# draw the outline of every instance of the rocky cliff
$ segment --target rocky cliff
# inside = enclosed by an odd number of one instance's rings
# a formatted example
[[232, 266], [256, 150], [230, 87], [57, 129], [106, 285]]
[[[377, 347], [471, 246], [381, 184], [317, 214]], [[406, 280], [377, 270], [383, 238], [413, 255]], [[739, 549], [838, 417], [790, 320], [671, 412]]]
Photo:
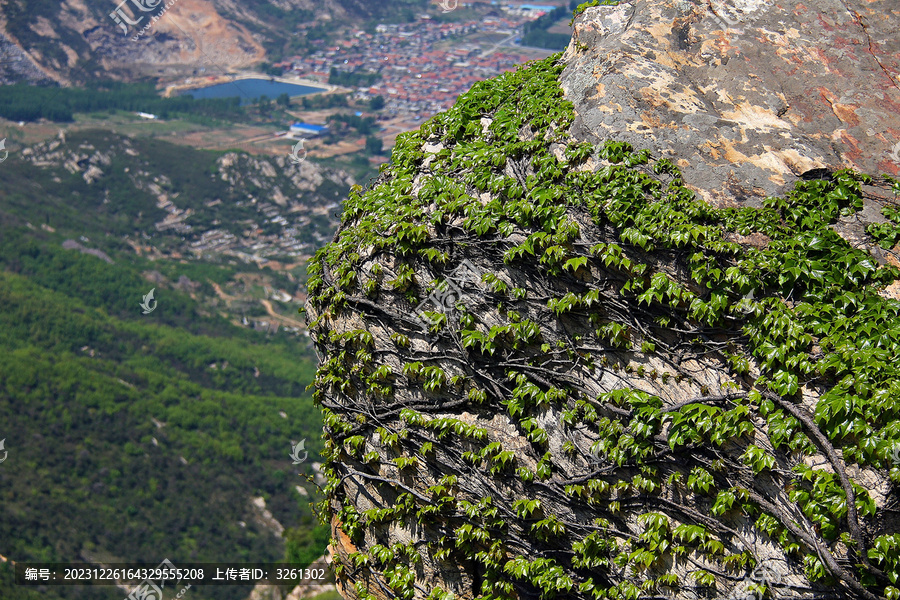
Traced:
[[899, 249], [900, 89], [900, 10], [886, 1], [785, 0], [728, 4], [642, 0], [583, 9], [567, 52], [475, 86], [453, 108], [399, 139], [390, 164], [368, 190], [355, 189], [345, 206], [341, 229], [311, 265], [307, 313], [321, 361], [314, 392], [326, 416], [327, 512], [333, 523], [332, 560], [344, 598], [777, 598], [900, 598], [900, 523], [896, 510], [900, 480], [900, 386], [895, 358], [900, 351]]
[[0, 84], [55, 81], [62, 84], [75, 85], [98, 79], [142, 80], [148, 77], [167, 79], [199, 74], [208, 75], [245, 70], [267, 59], [266, 49], [274, 50], [279, 58], [303, 31], [294, 28], [301, 23], [309, 26], [315, 22], [360, 22], [392, 15], [399, 10], [424, 9], [423, 0], [397, 2], [381, 0], [244, 0], [119, 0], [100, 2], [72, 1], [64, 2], [0, 2]]
[[[230, 2], [215, 5], [207, 0], [179, 0], [174, 2], [132, 0], [134, 2], [86, 3], [78, 1], [54, 5], [50, 2], [26, 11], [14, 3], [0, 7], [0, 50], [5, 60], [0, 61], [0, 83], [41, 82], [50, 79], [65, 85], [78, 85], [98, 78], [132, 80], [148, 77], [190, 75], [204, 67], [206, 73], [219, 73], [247, 68], [262, 61], [266, 52], [246, 23], [235, 16], [238, 6]], [[110, 16], [120, 6], [126, 20], [120, 16], [121, 27]], [[142, 37], [135, 39], [154, 17], [159, 17]], [[155, 10], [145, 14], [147, 7]]]

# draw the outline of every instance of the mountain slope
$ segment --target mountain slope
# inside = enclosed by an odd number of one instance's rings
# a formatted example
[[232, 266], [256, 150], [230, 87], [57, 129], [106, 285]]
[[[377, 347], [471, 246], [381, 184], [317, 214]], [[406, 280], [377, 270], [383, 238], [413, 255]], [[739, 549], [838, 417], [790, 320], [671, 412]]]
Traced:
[[[317, 417], [303, 389], [313, 369], [306, 351], [287, 341], [276, 343], [239, 331], [222, 320], [199, 317], [196, 303], [174, 291], [157, 293], [157, 310], [144, 317], [124, 317], [118, 298], [138, 300], [146, 283], [133, 269], [5, 233], [0, 259], [6, 270], [0, 273], [0, 372], [4, 373], [0, 397], [0, 418], [9, 456], [0, 469], [0, 493], [6, 514], [0, 525], [0, 554], [16, 561], [128, 561], [193, 560], [276, 561], [284, 558], [284, 541], [267, 529], [250, 503], [251, 496], [266, 496], [269, 510], [286, 526], [296, 526], [309, 511], [293, 486], [303, 483], [289, 463], [290, 444], [307, 437], [312, 456], [317, 449]], [[227, 597], [243, 598], [249, 591], [234, 589]], [[195, 328], [177, 326], [182, 319], [195, 322]]]
[[[8, 54], [13, 60], [0, 62], [0, 81], [37, 81], [44, 76], [64, 84], [82, 84], [93, 80], [113, 78], [132, 81], [177, 72], [190, 73], [200, 65], [227, 71], [243, 69], [263, 61], [268, 53], [280, 57], [286, 46], [295, 44], [300, 25], [309, 27], [316, 23], [363, 23], [374, 19], [407, 20], [424, 11], [429, 3], [425, 0], [405, 0], [399, 2], [344, 0], [284, 0], [274, 3], [259, 1], [248, 2], [196, 0], [179, 0], [166, 9], [168, 3], [156, 1], [122, 3], [124, 15], [118, 15], [119, 24], [109, 15], [117, 10], [119, 3], [58, 2], [53, 0], [41, 0], [37, 2], [8, 2], [0, 5], [0, 47], [8, 44]], [[149, 25], [149, 34], [140, 35], [141, 30]]]
[[[305, 258], [264, 241], [314, 245], [332, 232], [335, 200], [346, 188], [343, 174], [308, 162], [301, 167], [238, 153], [204, 152], [148, 139], [124, 137], [107, 131], [87, 130], [16, 151], [0, 167], [0, 433], [9, 456], [0, 464], [0, 556], [11, 561], [108, 562], [213, 561], [311, 561], [323, 554], [328, 531], [315, 523], [309, 504], [318, 492], [307, 480], [320, 447], [321, 418], [305, 388], [314, 377], [315, 358], [304, 332], [276, 326], [298, 318], [295, 294], [304, 294]], [[123, 591], [115, 588], [25, 588], [12, 584], [11, 562], [0, 562], [0, 597], [13, 600], [71, 598], [121, 599]], [[210, 239], [209, 230], [220, 226], [238, 240], [252, 227], [254, 248], [192, 243]], [[191, 589], [192, 596], [228, 600], [247, 598], [250, 587]], [[292, 465], [291, 446], [305, 439], [309, 459], [302, 465]], [[144, 315], [140, 302], [153, 288], [152, 312]], [[245, 251], [261, 256], [244, 263]]]

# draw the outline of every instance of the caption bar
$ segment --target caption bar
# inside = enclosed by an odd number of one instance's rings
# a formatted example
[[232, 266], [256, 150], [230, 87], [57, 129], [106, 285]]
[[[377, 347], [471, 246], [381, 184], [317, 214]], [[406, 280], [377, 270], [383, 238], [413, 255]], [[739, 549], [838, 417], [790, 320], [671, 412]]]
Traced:
[[287, 563], [184, 563], [177, 566], [165, 566], [142, 563], [113, 564], [69, 563], [15, 563], [15, 582], [19, 585], [122, 585], [131, 582], [148, 581], [163, 582], [172, 585], [244, 585], [260, 583], [294, 585], [326, 583], [327, 570], [323, 568], [313, 568]]

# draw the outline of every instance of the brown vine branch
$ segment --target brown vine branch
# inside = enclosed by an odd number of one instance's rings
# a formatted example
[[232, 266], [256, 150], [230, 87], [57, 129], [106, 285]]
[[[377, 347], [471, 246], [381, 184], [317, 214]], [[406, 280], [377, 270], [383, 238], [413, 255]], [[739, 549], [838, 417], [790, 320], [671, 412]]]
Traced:
[[815, 423], [812, 418], [791, 403], [767, 389], [763, 389], [760, 394], [771, 400], [801, 422], [810, 434], [816, 444], [826, 455], [839, 477], [846, 496], [847, 512], [847, 523], [853, 537], [859, 546], [857, 553], [861, 561], [867, 568], [871, 572], [887, 579], [887, 575], [869, 562], [865, 538], [858, 521], [858, 514], [855, 501], [855, 491], [849, 478], [846, 473], [844, 463], [839, 458], [833, 446]]
[[868, 600], [883, 600], [865, 589], [857, 579], [837, 563], [836, 559], [827, 548], [820, 544], [818, 539], [813, 537], [799, 527], [777, 507], [752, 490], [746, 490], [750, 498], [771, 514], [779, 517], [779, 522], [794, 535], [802, 540], [810, 547], [815, 549], [820, 558], [825, 562], [831, 572], [844, 582], [854, 591]]

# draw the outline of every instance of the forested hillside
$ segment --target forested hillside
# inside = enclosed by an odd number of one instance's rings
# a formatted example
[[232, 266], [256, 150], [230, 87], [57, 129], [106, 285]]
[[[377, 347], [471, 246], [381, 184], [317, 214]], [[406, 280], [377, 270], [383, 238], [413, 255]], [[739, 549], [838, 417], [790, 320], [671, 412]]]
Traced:
[[[314, 370], [308, 352], [295, 341], [265, 339], [262, 334], [241, 331], [222, 319], [198, 316], [196, 302], [172, 290], [158, 295], [159, 310], [144, 316], [136, 305], [147, 285], [129, 265], [108, 264], [97, 257], [57, 249], [45, 241], [4, 230], [0, 256], [0, 382], [0, 437], [5, 437], [9, 456], [0, 469], [0, 498], [5, 512], [0, 524], [0, 554], [21, 561], [138, 561], [183, 560], [276, 561], [285, 558], [284, 543], [259, 523], [249, 504], [249, 496], [263, 496], [276, 519], [286, 526], [313, 527], [308, 501], [293, 488], [306, 483], [297, 473], [309, 473], [309, 466], [292, 467], [289, 455], [291, 444], [305, 438], [313, 460], [319, 448], [320, 418], [304, 390]], [[321, 534], [314, 550], [291, 548], [311, 561], [325, 549]], [[229, 598], [245, 598], [247, 591], [228, 587]]]
[[[237, 276], [258, 277], [272, 286], [297, 285], [290, 271], [274, 271], [216, 255], [184, 261], [177, 250], [198, 236], [208, 222], [245, 217], [256, 213], [238, 179], [224, 180], [216, 154], [97, 133], [69, 137], [58, 156], [48, 149], [32, 162], [12, 158], [0, 167], [0, 430], [8, 456], [0, 465], [0, 555], [13, 561], [172, 562], [312, 561], [324, 553], [328, 531], [317, 524], [309, 503], [317, 500], [316, 486], [307, 480], [321, 448], [321, 416], [306, 390], [314, 375], [315, 357], [305, 336], [289, 331], [245, 327], [212, 289], [231, 286]], [[113, 587], [39, 589], [13, 586], [10, 563], [0, 563], [0, 597], [4, 600], [82, 598], [121, 599], [124, 591]], [[196, 211], [195, 231], [158, 231], [152, 226], [168, 214], [156, 205], [163, 188], [176, 202]], [[191, 598], [246, 599], [250, 587], [191, 588]], [[316, 190], [291, 198], [315, 204], [316, 193], [333, 194], [337, 184], [325, 179]], [[309, 457], [302, 465], [292, 465], [291, 445], [305, 439]], [[99, 174], [83, 177], [96, 156], [110, 157]], [[154, 311], [144, 315], [139, 303], [154, 288]], [[235, 155], [234, 160], [251, 173], [256, 159]], [[138, 254], [127, 241], [136, 239], [155, 252]], [[265, 195], [264, 177], [254, 178], [254, 191]], [[228, 201], [212, 209], [204, 205], [217, 196]], [[271, 517], [252, 503], [261, 496]], [[307, 228], [328, 235], [328, 224]], [[144, 176], [162, 186], [145, 185]]]
[[190, 96], [178, 96], [170, 98], [161, 98], [152, 84], [126, 84], [115, 82], [98, 82], [87, 88], [71, 88], [62, 93], [55, 87], [45, 87], [23, 84], [0, 86], [0, 117], [12, 121], [36, 121], [43, 118], [57, 122], [73, 122], [75, 113], [95, 112], [120, 110], [153, 113], [163, 119], [178, 114], [188, 115], [209, 120], [217, 118], [233, 121], [245, 117], [245, 112], [240, 107], [240, 98], [214, 99], [194, 99]]

